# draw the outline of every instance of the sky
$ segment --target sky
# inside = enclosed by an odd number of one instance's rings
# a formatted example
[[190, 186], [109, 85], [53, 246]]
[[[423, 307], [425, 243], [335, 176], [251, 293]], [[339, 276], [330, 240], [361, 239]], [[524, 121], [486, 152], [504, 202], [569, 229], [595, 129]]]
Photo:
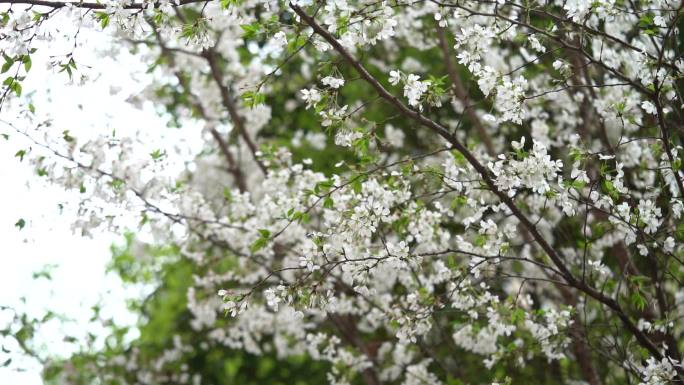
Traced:
[[[4, 144], [0, 149], [0, 180], [4, 181], [0, 194], [0, 243], [2, 247], [2, 268], [0, 272], [0, 304], [24, 309], [30, 314], [39, 315], [46, 309], [52, 309], [76, 319], [76, 325], [85, 323], [88, 317], [88, 308], [97, 302], [100, 296], [107, 296], [108, 304], [107, 309], [121, 315], [127, 313], [124, 304], [125, 294], [114, 276], [104, 274], [109, 255], [109, 244], [119, 240], [115, 234], [102, 234], [92, 239], [80, 237], [71, 232], [63, 217], [57, 213], [58, 199], [66, 195], [57, 188], [37, 185], [27, 167], [19, 166], [9, 155], [8, 145]], [[17, 372], [12, 369], [0, 369], [0, 377], [3, 383], [23, 385], [41, 384], [39, 375], [40, 367], [35, 363], [22, 360], [16, 364], [29, 370], [25, 372]], [[59, 341], [66, 331], [50, 327], [40, 338], [58, 354], [67, 353], [58, 351]], [[33, 272], [41, 270], [47, 265], [55, 265], [52, 281], [32, 279]], [[28, 223], [21, 232], [14, 224], [18, 218], [26, 218]], [[22, 297], [27, 299], [25, 305], [18, 300]]]
[[[125, 299], [137, 293], [123, 287], [116, 276], [105, 274], [105, 268], [110, 257], [110, 244], [123, 242], [123, 235], [99, 231], [89, 239], [73, 233], [70, 228], [76, 214], [68, 207], [61, 214], [57, 204], [75, 201], [74, 196], [58, 187], [44, 183], [29, 165], [15, 157], [17, 150], [29, 147], [28, 142], [3, 125], [0, 132], [12, 134], [9, 140], [0, 139], [0, 238], [2, 263], [0, 269], [0, 305], [15, 307], [34, 315], [42, 314], [46, 309], [56, 310], [75, 321], [62, 327], [57, 321], [42, 331], [38, 338], [52, 354], [69, 354], [61, 342], [67, 332], [84, 332], [90, 312], [90, 307], [100, 301], [104, 303], [104, 312], [114, 315], [122, 323], [133, 323], [136, 319], [125, 309]], [[138, 132], [157, 141], [159, 146], [170, 145], [181, 133], [171, 131], [150, 104], [138, 109], [125, 101], [140, 92], [146, 83], [144, 62], [125, 52], [117, 54], [116, 60], [98, 55], [97, 47], [107, 47], [109, 38], [104, 33], [82, 30], [79, 36], [81, 47], [76, 52], [76, 58], [91, 76], [91, 81], [82, 86], [70, 85], [66, 74], [49, 70], [44, 63], [49, 55], [59, 51], [66, 52], [73, 43], [65, 40], [52, 42], [49, 48], [41, 46], [33, 58], [33, 67], [24, 85], [23, 97], [30, 97], [40, 114], [50, 115], [54, 120], [53, 129], [61, 132], [66, 129], [79, 138], [85, 138], [115, 129], [122, 135]], [[39, 364], [15, 356], [13, 367], [22, 367], [22, 372], [0, 368], [0, 384], [41, 385]], [[0, 113], [0, 118], [25, 129], [25, 122], [15, 119], [16, 111], [6, 105]], [[52, 280], [33, 280], [33, 274], [48, 265], [53, 265]], [[15, 225], [21, 217], [27, 225], [21, 230]], [[27, 302], [19, 301], [24, 296]]]

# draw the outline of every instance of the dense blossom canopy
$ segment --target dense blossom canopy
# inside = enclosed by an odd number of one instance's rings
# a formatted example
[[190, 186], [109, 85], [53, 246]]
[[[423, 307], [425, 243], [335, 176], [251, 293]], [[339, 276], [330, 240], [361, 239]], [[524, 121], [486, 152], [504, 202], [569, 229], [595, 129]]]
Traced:
[[[679, 30], [684, 2], [665, 0], [530, 1], [484, 0], [270, 0], [116, 0], [99, 3], [31, 0], [2, 0], [0, 47], [4, 56], [3, 113], [18, 113], [31, 129], [4, 125], [5, 137], [27, 136], [34, 144], [17, 155], [33, 163], [38, 174], [74, 192], [80, 208], [73, 228], [85, 234], [98, 227], [118, 228], [118, 215], [139, 216], [141, 229], [154, 232], [159, 247], [171, 247], [192, 278], [186, 292], [192, 334], [168, 336], [169, 343], [154, 356], [135, 343], [104, 359], [97, 355], [77, 372], [62, 360], [51, 364], [52, 381], [60, 383], [143, 384], [214, 383], [189, 363], [199, 352], [220, 347], [273, 357], [282, 362], [298, 357], [324, 363], [329, 384], [410, 385], [519, 383], [664, 384], [684, 382], [681, 352], [684, 330], [684, 174], [683, 169], [684, 112], [681, 94], [684, 46]], [[139, 99], [154, 102], [184, 135], [204, 138], [204, 150], [191, 155], [181, 147], [151, 150], [134, 138], [103, 132], [90, 141], [50, 128], [49, 119], [21, 93], [40, 42], [64, 39], [73, 43], [73, 52], [53, 54], [47, 64], [57, 76], [88, 83], [79, 63], [79, 33], [111, 34], [111, 56], [127, 48], [149, 64], [152, 80]], [[184, 172], [170, 176], [162, 171], [171, 160], [185, 164]], [[140, 245], [131, 252], [139, 258], [149, 254], [153, 245]], [[65, 24], [78, 27], [72, 35], [60, 33]], [[193, 131], [189, 122], [202, 122], [203, 132]]]

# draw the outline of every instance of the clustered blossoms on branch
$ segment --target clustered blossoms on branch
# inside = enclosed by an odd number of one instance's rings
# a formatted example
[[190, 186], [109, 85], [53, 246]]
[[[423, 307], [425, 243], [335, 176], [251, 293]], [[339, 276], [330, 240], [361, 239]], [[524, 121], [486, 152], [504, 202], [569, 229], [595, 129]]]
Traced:
[[[330, 384], [387, 384], [526, 383], [548, 369], [555, 373], [554, 383], [623, 384], [667, 384], [684, 382], [681, 360], [684, 309], [683, 140], [681, 17], [684, 3], [677, 1], [358, 1], [308, 1], [204, 0], [53, 3], [34, 0], [3, 1], [2, 38], [5, 109], [8, 103], [40, 131], [14, 130], [33, 138], [33, 148], [20, 154], [34, 162], [38, 174], [79, 193], [82, 211], [76, 223], [85, 231], [114, 221], [100, 207], [105, 202], [119, 202], [133, 214], [142, 212], [141, 225], [156, 232], [160, 243], [175, 244], [194, 267], [194, 287], [187, 293], [193, 328], [202, 335], [202, 342], [177, 339], [160, 358], [132, 354], [104, 365], [111, 379], [143, 385], [204, 378], [181, 364], [196, 350], [219, 345], [256, 354], [274, 353], [281, 359], [303, 355], [329, 364]], [[55, 138], [23, 98], [20, 85], [30, 68], [35, 40], [50, 39], [59, 20], [79, 23], [83, 28], [116, 30], [116, 44], [141, 50], [158, 72], [149, 86], [151, 99], [168, 110], [180, 124], [202, 120], [206, 142], [206, 151], [187, 161], [187, 171], [176, 178], [161, 178], [156, 171], [172, 153], [135, 151], [131, 139], [102, 138], [85, 144], [67, 134]], [[77, 49], [52, 65], [70, 76], [79, 69]]]

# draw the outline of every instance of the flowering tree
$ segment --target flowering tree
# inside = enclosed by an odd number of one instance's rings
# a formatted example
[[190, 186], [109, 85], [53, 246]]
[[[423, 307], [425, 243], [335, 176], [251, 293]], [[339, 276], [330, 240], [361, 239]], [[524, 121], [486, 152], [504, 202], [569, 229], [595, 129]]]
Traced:
[[[211, 383], [184, 362], [197, 351], [223, 347], [284, 359], [303, 356], [326, 364], [330, 384], [436, 384], [513, 383], [664, 384], [684, 382], [681, 354], [683, 329], [684, 187], [682, 168], [683, 111], [680, 93], [683, 45], [678, 29], [684, 3], [672, 1], [519, 1], [454, 0], [408, 1], [218, 0], [67, 2], [34, 0], [2, 0], [3, 102], [38, 129], [7, 128], [8, 132], [29, 137], [34, 145], [17, 155], [34, 163], [38, 174], [73, 191], [81, 210], [74, 226], [87, 234], [93, 227], [118, 227], [111, 205], [140, 218], [140, 226], [155, 233], [160, 244], [173, 246], [194, 275], [186, 294], [193, 337], [178, 338], [153, 358], [132, 350], [103, 362], [94, 359], [92, 375], [107, 383]], [[204, 123], [204, 132], [186, 132], [207, 139], [203, 152], [144, 150], [144, 143], [103, 133], [96, 140], [82, 141], [66, 132], [56, 136], [22, 94], [22, 82], [30, 73], [35, 41], [57, 38], [56, 30], [65, 21], [77, 25], [72, 53], [52, 57], [48, 65], [78, 80], [78, 34], [81, 28], [112, 33], [112, 46], [133, 50], [149, 63], [154, 79], [145, 98], [163, 107], [181, 129], [193, 120]], [[166, 163], [180, 159], [187, 165], [181, 175], [161, 176]], [[69, 383], [74, 372], [64, 371], [56, 379]]]

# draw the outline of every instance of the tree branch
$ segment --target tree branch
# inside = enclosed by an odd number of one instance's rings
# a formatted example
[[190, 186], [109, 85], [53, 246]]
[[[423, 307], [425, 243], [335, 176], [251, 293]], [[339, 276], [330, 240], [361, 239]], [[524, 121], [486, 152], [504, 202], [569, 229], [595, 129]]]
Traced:
[[559, 254], [540, 233], [535, 226], [520, 210], [509, 196], [498, 189], [490, 173], [460, 141], [443, 126], [404, 105], [398, 98], [390, 93], [367, 71], [363, 65], [359, 62], [338, 42], [336, 38], [323, 28], [299, 6], [289, 3], [290, 7], [298, 16], [335, 49], [380, 96], [396, 108], [401, 114], [438, 134], [450, 143], [453, 148], [462, 154], [469, 163], [480, 175], [487, 186], [509, 209], [528, 231], [560, 271], [564, 279], [568, 284], [583, 292], [609, 308], [617, 315], [628, 330], [636, 339], [640, 345], [647, 349], [659, 361], [663, 356], [656, 345], [639, 329], [621, 307], [618, 302], [575, 278]]
[[[54, 8], [60, 8], [68, 6], [72, 6], [85, 9], [106, 9], [108, 4], [85, 2], [70, 2], [60, 1], [38, 0], [0, 0], [0, 4], [8, 4], [13, 5], [18, 4], [40, 6], [44, 6]], [[178, 3], [173, 5], [177, 6], [181, 6], [194, 3], [208, 2], [213, 0], [179, 0]], [[141, 3], [132, 3], [123, 7], [125, 9], [144, 9], [149, 4]], [[158, 2], [151, 5], [155, 8], [158, 6]]]
[[[232, 173], [239, 190], [242, 192], [246, 191], [246, 184], [244, 176], [228, 146], [228, 143], [222, 138], [220, 133], [213, 127], [210, 130], [211, 135], [217, 143], [221, 152], [226, 159], [228, 166], [228, 172]], [[186, 79], [180, 72], [173, 70], [174, 73], [184, 91], [196, 101], [191, 104], [195, 107], [205, 120], [210, 120], [207, 111], [198, 99], [191, 93], [191, 88]], [[173, 52], [165, 44], [156, 26], [152, 20], [145, 18], [153, 30], [154, 35], [159, 45], [163, 55], [169, 60], [172, 68], [174, 67], [175, 59]]]
[[232, 122], [235, 128], [247, 145], [252, 154], [254, 160], [263, 174], [267, 175], [267, 169], [263, 163], [259, 160], [257, 155], [258, 149], [256, 145], [250, 137], [244, 125], [244, 121], [238, 112], [229, 89], [224, 83], [223, 75], [216, 59], [216, 52], [211, 48], [204, 51], [203, 55], [209, 64], [212, 76], [219, 87], [222, 103], [229, 113]]
[[452, 89], [454, 94], [463, 105], [464, 111], [468, 119], [477, 131], [481, 139], [484, 144], [488, 154], [493, 157], [497, 155], [490, 136], [483, 125], [473, 106], [469, 105], [469, 98], [468, 93], [465, 88], [451, 57], [452, 53], [449, 47], [444, 27], [437, 27], [437, 34], [444, 59], [449, 79], [452, 84]]

